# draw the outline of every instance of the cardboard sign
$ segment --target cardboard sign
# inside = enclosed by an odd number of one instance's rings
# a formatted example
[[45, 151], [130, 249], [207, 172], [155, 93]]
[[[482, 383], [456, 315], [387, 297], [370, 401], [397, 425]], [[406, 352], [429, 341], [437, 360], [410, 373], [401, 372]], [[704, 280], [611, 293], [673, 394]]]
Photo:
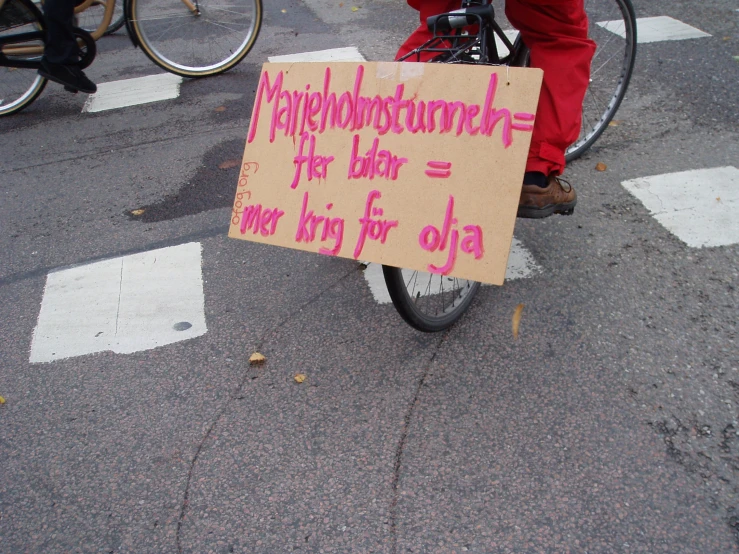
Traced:
[[230, 237], [497, 284], [503, 283], [542, 76], [539, 69], [423, 63], [341, 63], [264, 64], [259, 82], [229, 230]]

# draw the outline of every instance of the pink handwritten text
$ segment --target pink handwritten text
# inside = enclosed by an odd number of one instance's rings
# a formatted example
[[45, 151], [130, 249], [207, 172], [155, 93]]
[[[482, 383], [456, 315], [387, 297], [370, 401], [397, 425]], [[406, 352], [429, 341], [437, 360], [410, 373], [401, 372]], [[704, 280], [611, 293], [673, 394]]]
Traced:
[[[329, 164], [335, 159], [334, 156], [324, 156], [315, 154], [316, 137], [306, 132], [301, 135], [298, 154], [294, 159], [295, 173], [291, 188], [294, 189], [298, 186], [302, 172], [303, 165], [307, 165], [306, 169], [308, 180], [312, 182], [313, 178], [326, 179]], [[303, 154], [306, 141], [309, 143], [309, 150], [307, 155]]]
[[[377, 190], [372, 190], [368, 195], [366, 200], [364, 216], [359, 219], [361, 227], [358, 240], [354, 252], [354, 258], [357, 259], [360, 255], [364, 247], [367, 238], [374, 240], [379, 240], [381, 244], [385, 244], [389, 231], [398, 226], [398, 220], [379, 220], [384, 212], [382, 208], [372, 206], [374, 201], [381, 198], [382, 194]], [[379, 219], [373, 219], [376, 215]]]
[[[305, 192], [303, 197], [302, 208], [297, 231], [295, 237], [296, 242], [312, 243], [318, 236], [321, 242], [325, 242], [330, 239], [334, 241], [332, 248], [319, 247], [319, 253], [331, 256], [337, 256], [342, 248], [344, 229], [344, 219], [337, 217], [333, 218], [327, 215], [316, 215], [313, 210], [308, 210], [309, 193]], [[328, 212], [333, 208], [333, 204], [329, 203], [325, 207]]]
[[[491, 136], [500, 123], [502, 144], [507, 148], [513, 143], [513, 131], [532, 133], [532, 125], [512, 122], [514, 118], [509, 109], [495, 107], [495, 100], [499, 81], [496, 73], [491, 73], [483, 104], [467, 104], [463, 102], [442, 100], [417, 101], [416, 97], [404, 98], [405, 84], [398, 84], [392, 96], [361, 96], [364, 66], [358, 65], [352, 90], [339, 93], [331, 90], [331, 68], [325, 68], [322, 91], [312, 91], [309, 83], [301, 90], [283, 90], [284, 74], [281, 70], [272, 81], [267, 70], [261, 74], [247, 142], [251, 143], [255, 138], [264, 104], [271, 105], [272, 111], [269, 126], [269, 140], [273, 143], [278, 132], [288, 136], [301, 136], [306, 132], [321, 134], [328, 129], [340, 129], [354, 132], [366, 127], [375, 130], [380, 137], [387, 133], [400, 134], [406, 131], [415, 134], [447, 133]], [[520, 121], [533, 121], [533, 114], [517, 111], [515, 118]]]
[[[483, 258], [484, 252], [481, 227], [476, 225], [468, 225], [463, 228], [466, 234], [459, 243], [460, 234], [456, 227], [459, 221], [454, 215], [454, 197], [450, 195], [441, 231], [433, 225], [425, 226], [419, 235], [419, 245], [428, 252], [443, 251], [449, 246], [448, 256], [444, 266], [436, 266], [430, 263], [427, 267], [430, 273], [445, 275], [451, 273], [456, 262], [458, 248], [465, 253], [473, 254], [476, 259]], [[450, 244], [446, 243], [451, 239]]]
[[244, 207], [241, 218], [240, 231], [242, 235], [251, 230], [255, 235], [259, 232], [263, 237], [274, 235], [280, 217], [284, 215], [284, 211], [277, 208], [263, 210], [261, 204], [257, 204]]
[[432, 178], [449, 178], [451, 175], [452, 162], [434, 161], [428, 161], [427, 164], [428, 169], [425, 171], [426, 175]]
[[353, 179], [367, 178], [371, 180], [376, 177], [394, 180], [398, 179], [398, 174], [400, 167], [408, 162], [408, 158], [399, 158], [387, 150], [378, 150], [379, 146], [379, 138], [375, 138], [370, 149], [363, 155], [359, 155], [359, 135], [354, 135], [352, 151], [349, 167], [348, 178]]

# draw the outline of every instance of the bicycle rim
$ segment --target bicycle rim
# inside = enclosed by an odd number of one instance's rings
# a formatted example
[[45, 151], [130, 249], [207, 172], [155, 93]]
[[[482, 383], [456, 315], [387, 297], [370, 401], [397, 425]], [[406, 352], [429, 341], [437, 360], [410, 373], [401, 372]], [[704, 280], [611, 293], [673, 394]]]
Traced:
[[[38, 75], [36, 69], [28, 68], [16, 68], [2, 66], [0, 70], [0, 116], [16, 113], [31, 104], [43, 90], [47, 83], [46, 79]], [[40, 12], [29, 7], [23, 2], [9, 0], [3, 6], [3, 11], [11, 8], [14, 12], [12, 25], [0, 24], [0, 37], [5, 37], [21, 33], [43, 30], [43, 24], [40, 18]], [[39, 55], [24, 55], [12, 56], [6, 48], [4, 51], [9, 59], [32, 60], [41, 60]], [[15, 43], [11, 46], [18, 46], [43, 47], [43, 43], [40, 39], [21, 43]], [[3, 22], [8, 19], [3, 12]]]
[[460, 318], [469, 306], [480, 287], [480, 283], [473, 281], [412, 270], [383, 266], [383, 273], [390, 297], [396, 309], [406, 322], [418, 330], [425, 332], [437, 332], [448, 328]]
[[187, 77], [197, 77], [217, 74], [228, 70], [240, 62], [252, 47], [258, 35], [262, 18], [261, 0], [192, 0], [199, 13], [192, 13], [182, 0], [131, 0], [132, 28], [145, 54], [155, 63], [167, 71]]
[[105, 15], [107, 1], [115, 1], [114, 9], [111, 21], [106, 30], [101, 30], [102, 34], [107, 35], [114, 32], [124, 25], [123, 4], [122, 0], [96, 0], [86, 9], [76, 14], [76, 25], [90, 33], [95, 33], [102, 23]]
[[581, 137], [566, 151], [567, 162], [575, 159], [585, 152], [598, 138], [608, 126], [625, 96], [633, 68], [636, 50], [636, 25], [634, 13], [630, 0], [585, 0], [585, 7], [589, 20], [589, 37], [598, 45], [591, 66], [591, 79], [583, 104]]

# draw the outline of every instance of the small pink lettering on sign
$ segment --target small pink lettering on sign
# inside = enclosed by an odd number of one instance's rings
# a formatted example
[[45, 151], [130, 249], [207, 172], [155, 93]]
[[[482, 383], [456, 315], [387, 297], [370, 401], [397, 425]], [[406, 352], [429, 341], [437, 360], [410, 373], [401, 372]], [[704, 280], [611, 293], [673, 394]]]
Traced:
[[[342, 248], [344, 229], [344, 219], [327, 215], [316, 215], [313, 210], [308, 210], [309, 193], [305, 192], [303, 197], [302, 208], [297, 231], [295, 237], [296, 242], [312, 243], [318, 237], [320, 242], [333, 241], [332, 248], [319, 247], [319, 253], [330, 256], [334, 256], [338, 255]], [[328, 212], [333, 208], [333, 204], [329, 203], [325, 207]]]
[[460, 233], [456, 228], [458, 220], [454, 215], [454, 197], [450, 195], [443, 224], [441, 230], [432, 225], [425, 226], [419, 235], [419, 245], [425, 250], [432, 253], [438, 251], [443, 252], [449, 246], [447, 261], [444, 266], [427, 265], [428, 271], [435, 274], [448, 275], [453, 269], [456, 262], [458, 249], [465, 253], [473, 254], [475, 259], [483, 258], [484, 253], [482, 231], [481, 227], [477, 225], [468, 225], [463, 228], [465, 235], [460, 242]]
[[[361, 227], [359, 237], [354, 252], [354, 258], [357, 259], [360, 255], [368, 238], [375, 241], [379, 240], [381, 244], [385, 244], [390, 230], [398, 226], [398, 220], [383, 220], [379, 219], [385, 211], [381, 208], [373, 206], [374, 201], [381, 198], [382, 194], [377, 190], [373, 190], [368, 194], [366, 202], [364, 216], [359, 219]], [[376, 215], [378, 219], [374, 219]]]
[[360, 139], [359, 135], [354, 135], [352, 151], [349, 167], [348, 176], [349, 179], [357, 179], [366, 178], [371, 180], [377, 177], [392, 180], [396, 180], [401, 167], [408, 162], [408, 158], [400, 158], [394, 155], [389, 150], [379, 150], [379, 138], [375, 138], [369, 150], [363, 155], [359, 155], [359, 143]]
[[[326, 179], [328, 170], [328, 165], [335, 159], [334, 156], [324, 156], [315, 154], [316, 137], [306, 132], [301, 135], [298, 154], [294, 159], [295, 173], [291, 188], [295, 189], [298, 185], [301, 177], [303, 165], [307, 165], [306, 172], [309, 183], [313, 178]], [[309, 142], [308, 155], [304, 154], [305, 142]]]
[[239, 225], [241, 221], [242, 209], [244, 205], [244, 197], [248, 202], [251, 198], [251, 191], [247, 190], [249, 178], [252, 170], [256, 174], [259, 168], [259, 164], [256, 162], [246, 162], [243, 163], [237, 187], [237, 192], [235, 202], [232, 211], [232, 218], [231, 223], [234, 225]]
[[279, 218], [283, 216], [285, 212], [277, 208], [269, 209], [263, 209], [261, 203], [244, 207], [241, 218], [240, 231], [242, 235], [251, 230], [255, 236], [258, 232], [263, 236], [271, 236], [275, 233]]

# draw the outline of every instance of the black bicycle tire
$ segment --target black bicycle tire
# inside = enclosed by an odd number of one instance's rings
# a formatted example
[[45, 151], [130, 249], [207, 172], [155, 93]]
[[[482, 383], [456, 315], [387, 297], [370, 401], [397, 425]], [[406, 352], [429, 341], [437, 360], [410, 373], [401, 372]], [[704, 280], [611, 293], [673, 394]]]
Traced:
[[382, 265], [383, 274], [390, 298], [396, 310], [407, 323], [416, 329], [423, 332], [437, 332], [445, 330], [455, 323], [464, 314], [479, 291], [480, 283], [475, 281], [470, 281], [471, 286], [460, 303], [452, 312], [440, 317], [430, 317], [417, 308], [416, 304], [410, 296], [402, 274], [402, 269], [391, 266]]
[[[37, 75], [32, 84], [24, 94], [18, 98], [22, 101], [10, 108], [3, 108], [0, 105], [0, 117], [15, 114], [26, 108], [35, 101], [45, 88], [48, 82], [46, 78]], [[38, 30], [45, 33], [45, 26], [42, 13], [31, 0], [14, 0], [21, 3], [32, 13], [34, 18], [38, 25]]]
[[127, 23], [130, 31], [133, 35], [135, 44], [140, 46], [145, 55], [154, 63], [161, 68], [169, 72], [183, 77], [196, 78], [221, 74], [233, 68], [241, 62], [252, 49], [260, 33], [263, 17], [263, 9], [262, 0], [253, 0], [256, 8], [254, 31], [247, 42], [243, 44], [237, 55], [232, 57], [228, 62], [208, 70], [185, 70], [171, 63], [157, 53], [146, 38], [146, 34], [140, 28], [137, 13], [137, 7], [142, 0], [129, 0], [127, 7]]
[[627, 37], [631, 36], [631, 40], [627, 42], [629, 46], [625, 53], [627, 59], [621, 79], [618, 84], [617, 93], [611, 98], [612, 102], [597, 124], [582, 143], [578, 142], [566, 150], [565, 159], [568, 163], [578, 158], [590, 149], [608, 127], [626, 95], [633, 72], [636, 57], [637, 43], [637, 31], [635, 11], [631, 0], [614, 0], [623, 15], [625, 23], [628, 27], [625, 32]]

